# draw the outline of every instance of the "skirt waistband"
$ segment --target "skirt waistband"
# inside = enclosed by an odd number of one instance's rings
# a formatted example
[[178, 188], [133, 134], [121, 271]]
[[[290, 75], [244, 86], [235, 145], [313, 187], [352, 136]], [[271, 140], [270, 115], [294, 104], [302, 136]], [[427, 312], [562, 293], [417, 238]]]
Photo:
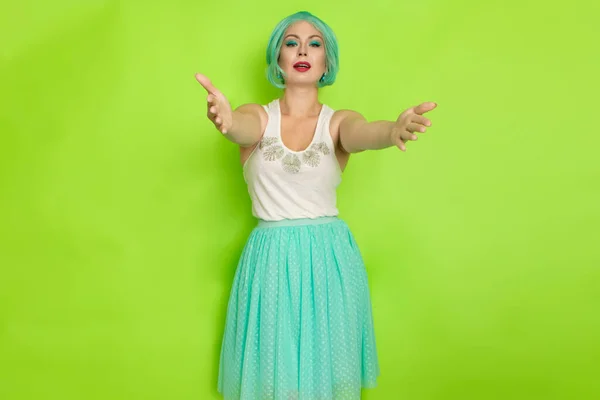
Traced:
[[341, 221], [338, 217], [334, 216], [329, 217], [322, 217], [311, 219], [312, 218], [289, 219], [274, 221], [258, 220], [258, 227], [261, 228], [284, 227], [296, 226], [311, 225], [317, 225]]

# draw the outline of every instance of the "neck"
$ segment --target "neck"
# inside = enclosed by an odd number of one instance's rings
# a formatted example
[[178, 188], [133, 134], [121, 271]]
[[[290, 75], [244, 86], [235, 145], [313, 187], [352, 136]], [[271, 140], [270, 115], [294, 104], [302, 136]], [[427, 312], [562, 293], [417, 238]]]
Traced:
[[305, 117], [318, 115], [322, 106], [319, 102], [318, 95], [318, 89], [315, 87], [306, 87], [292, 86], [284, 89], [283, 95], [280, 101], [281, 109], [281, 113], [295, 117]]

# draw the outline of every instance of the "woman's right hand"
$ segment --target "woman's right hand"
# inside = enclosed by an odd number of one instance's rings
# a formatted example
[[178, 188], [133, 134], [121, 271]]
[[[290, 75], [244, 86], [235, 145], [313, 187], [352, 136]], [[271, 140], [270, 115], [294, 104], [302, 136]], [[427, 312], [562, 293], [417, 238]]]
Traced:
[[198, 72], [195, 76], [197, 80], [204, 88], [208, 92], [207, 101], [207, 116], [213, 123], [218, 130], [223, 134], [227, 134], [233, 125], [233, 112], [229, 102], [225, 96], [217, 89], [207, 77], [199, 73]]

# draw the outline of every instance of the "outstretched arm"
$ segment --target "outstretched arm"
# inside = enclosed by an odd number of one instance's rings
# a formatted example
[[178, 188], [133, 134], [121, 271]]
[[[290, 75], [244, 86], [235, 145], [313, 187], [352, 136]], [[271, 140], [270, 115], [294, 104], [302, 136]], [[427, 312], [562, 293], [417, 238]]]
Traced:
[[423, 103], [421, 105], [407, 109], [400, 115], [396, 121], [377, 121], [369, 122], [359, 113], [352, 111], [343, 111], [343, 113], [339, 128], [339, 138], [342, 148], [349, 153], [354, 153], [366, 150], [378, 150], [393, 146], [397, 146], [401, 151], [406, 151], [405, 142], [417, 140], [417, 135], [414, 133], [425, 133], [427, 128], [431, 126], [431, 121], [422, 115], [432, 110], [438, 106], [434, 103]]
[[222, 134], [231, 141], [243, 147], [252, 146], [260, 140], [266, 124], [266, 116], [260, 105], [256, 104], [246, 104], [239, 107], [235, 110], [232, 109], [228, 100], [212, 83], [207, 77], [201, 74], [196, 74], [196, 78], [208, 93], [207, 100], [207, 116]]

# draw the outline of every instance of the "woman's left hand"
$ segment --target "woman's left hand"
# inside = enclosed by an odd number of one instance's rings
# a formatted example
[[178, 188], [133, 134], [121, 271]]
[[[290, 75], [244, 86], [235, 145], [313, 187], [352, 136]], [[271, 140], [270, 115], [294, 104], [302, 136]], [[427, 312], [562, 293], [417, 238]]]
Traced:
[[414, 141], [418, 139], [417, 135], [414, 133], [426, 133], [427, 128], [431, 126], [431, 121], [422, 115], [430, 111], [431, 111], [437, 107], [437, 104], [432, 102], [426, 102], [406, 110], [399, 116], [391, 132], [391, 142], [395, 145], [402, 151], [406, 151], [406, 147], [405, 143], [408, 141]]

